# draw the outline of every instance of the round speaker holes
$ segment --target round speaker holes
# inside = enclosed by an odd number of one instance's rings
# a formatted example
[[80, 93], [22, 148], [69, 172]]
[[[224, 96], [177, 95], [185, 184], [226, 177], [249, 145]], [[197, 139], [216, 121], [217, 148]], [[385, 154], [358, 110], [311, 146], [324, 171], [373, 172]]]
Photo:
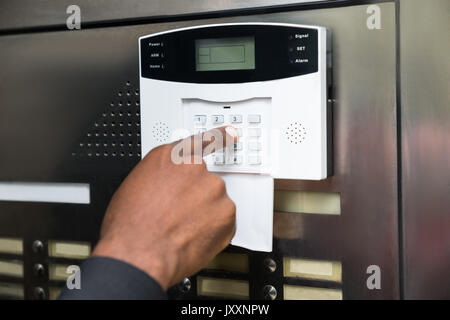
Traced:
[[306, 129], [302, 123], [300, 122], [293, 122], [286, 127], [285, 134], [286, 139], [292, 144], [296, 144], [297, 145], [304, 142], [306, 138], [307, 133]]
[[152, 130], [153, 137], [157, 142], [162, 143], [166, 142], [169, 138], [170, 136], [170, 132], [169, 128], [166, 123], [161, 122], [157, 122], [153, 125]]

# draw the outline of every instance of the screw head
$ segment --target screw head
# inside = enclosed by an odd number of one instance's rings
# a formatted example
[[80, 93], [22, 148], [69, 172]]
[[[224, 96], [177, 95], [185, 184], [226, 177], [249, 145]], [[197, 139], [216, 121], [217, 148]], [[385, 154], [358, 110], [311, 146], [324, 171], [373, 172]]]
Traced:
[[32, 247], [33, 252], [38, 253], [42, 253], [44, 249], [44, 245], [42, 241], [38, 240], [37, 240], [33, 242]]
[[38, 300], [44, 300], [46, 299], [46, 295], [45, 290], [41, 287], [37, 287], [35, 288], [34, 289], [34, 298]]
[[192, 285], [191, 280], [189, 278], [185, 278], [179, 285], [179, 287], [180, 291], [184, 293], [187, 292], [191, 289]]
[[277, 265], [275, 261], [271, 258], [266, 258], [264, 261], [264, 266], [267, 271], [271, 273], [276, 271]]
[[45, 272], [45, 268], [42, 264], [38, 263], [36, 263], [33, 267], [33, 269], [34, 275], [40, 277], [44, 276]]
[[265, 285], [263, 289], [263, 293], [264, 299], [269, 300], [275, 300], [277, 296], [277, 290], [271, 285]]

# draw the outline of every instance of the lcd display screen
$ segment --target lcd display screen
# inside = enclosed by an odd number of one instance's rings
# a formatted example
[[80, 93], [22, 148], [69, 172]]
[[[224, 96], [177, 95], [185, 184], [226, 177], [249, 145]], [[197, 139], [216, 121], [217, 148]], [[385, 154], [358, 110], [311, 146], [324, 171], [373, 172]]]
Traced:
[[254, 37], [240, 37], [238, 38], [201, 39], [195, 40], [196, 60], [196, 71], [214, 71], [237, 70], [248, 70], [255, 69], [255, 41]]

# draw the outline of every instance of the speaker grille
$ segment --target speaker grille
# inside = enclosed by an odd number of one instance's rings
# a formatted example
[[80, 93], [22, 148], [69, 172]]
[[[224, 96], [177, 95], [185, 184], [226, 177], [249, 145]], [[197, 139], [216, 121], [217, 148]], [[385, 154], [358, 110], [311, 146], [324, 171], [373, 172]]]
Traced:
[[293, 144], [299, 144], [305, 141], [307, 132], [306, 133], [306, 129], [302, 123], [298, 122], [293, 122], [287, 126], [285, 133], [285, 135], [288, 141]]
[[155, 122], [152, 128], [152, 133], [153, 137], [156, 141], [160, 143], [164, 143], [167, 142], [170, 136], [170, 132], [169, 128], [166, 123], [162, 122]]
[[126, 81], [114, 94], [113, 99], [106, 103], [107, 106], [78, 144], [76, 150], [72, 152], [72, 156], [78, 158], [124, 158], [135, 157], [140, 158], [141, 145], [139, 88], [132, 85], [131, 81]]

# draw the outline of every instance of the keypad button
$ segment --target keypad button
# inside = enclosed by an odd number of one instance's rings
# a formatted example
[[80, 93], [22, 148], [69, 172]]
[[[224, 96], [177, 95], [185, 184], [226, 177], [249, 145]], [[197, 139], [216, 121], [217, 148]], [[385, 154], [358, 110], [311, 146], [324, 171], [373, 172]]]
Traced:
[[251, 165], [257, 165], [261, 164], [261, 158], [260, 156], [256, 154], [253, 154], [248, 156], [248, 163]]
[[234, 153], [232, 154], [227, 154], [225, 161], [225, 164], [230, 165], [238, 165], [242, 163], [242, 155], [239, 153]]
[[242, 142], [238, 142], [240, 141], [236, 142], [235, 141], [233, 148], [235, 150], [242, 150]]
[[207, 165], [213, 165], [214, 163], [215, 158], [213, 154], [210, 154], [206, 156], [205, 155], [203, 159]]
[[225, 162], [225, 157], [223, 153], [216, 153], [214, 156], [214, 163], [217, 165], [223, 165]]
[[195, 115], [194, 117], [194, 121], [196, 125], [204, 125], [206, 123], [206, 119], [207, 119], [206, 115]]
[[253, 151], [257, 151], [261, 150], [261, 143], [256, 141], [250, 141], [248, 144], [248, 146], [249, 150]]
[[230, 122], [233, 123], [242, 123], [242, 115], [230, 115]]
[[212, 118], [212, 122], [215, 124], [220, 124], [224, 123], [224, 116], [222, 115], [213, 115]]
[[233, 157], [233, 163], [237, 165], [242, 163], [242, 156], [239, 154], [235, 154]]
[[238, 136], [238, 137], [242, 137], [243, 132], [242, 129], [243, 128], [236, 128]]
[[261, 116], [257, 114], [252, 114], [248, 115], [248, 122], [251, 123], [260, 123], [261, 121]]
[[259, 128], [250, 128], [249, 127], [248, 132], [249, 137], [260, 137], [261, 135], [261, 129]]
[[197, 128], [194, 130], [194, 134], [198, 134], [203, 133], [206, 131], [206, 128]]

